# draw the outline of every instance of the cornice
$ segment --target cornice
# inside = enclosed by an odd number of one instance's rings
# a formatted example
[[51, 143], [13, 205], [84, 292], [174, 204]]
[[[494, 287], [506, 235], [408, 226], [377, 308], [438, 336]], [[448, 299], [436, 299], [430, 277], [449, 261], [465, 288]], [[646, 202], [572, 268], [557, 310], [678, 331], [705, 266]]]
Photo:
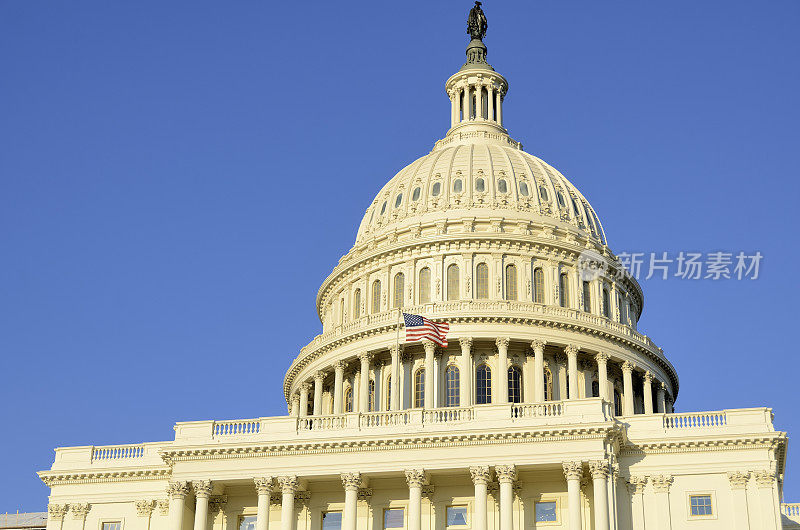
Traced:
[[621, 448], [620, 456], [636, 456], [648, 454], [663, 454], [693, 452], [705, 452], [729, 450], [741, 450], [757, 448], [767, 448], [775, 451], [779, 454], [785, 452], [785, 448], [788, 438], [785, 432], [776, 432], [766, 436], [748, 435], [707, 438], [668, 440], [663, 439], [650, 442], [638, 443], [627, 443]]
[[43, 471], [37, 473], [40, 478], [48, 487], [57, 485], [87, 483], [100, 483], [168, 479], [171, 474], [171, 467], [159, 467], [155, 468], [129, 468], [116, 470], [96, 471], [87, 470], [83, 471], [57, 472], [59, 471]]

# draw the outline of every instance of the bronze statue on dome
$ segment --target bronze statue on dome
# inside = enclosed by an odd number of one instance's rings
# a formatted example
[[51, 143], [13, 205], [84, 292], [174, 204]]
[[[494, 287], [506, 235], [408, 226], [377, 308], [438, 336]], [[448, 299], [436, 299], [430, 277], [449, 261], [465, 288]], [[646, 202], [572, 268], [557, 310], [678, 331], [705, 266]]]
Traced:
[[473, 39], [481, 40], [485, 37], [488, 25], [487, 20], [482, 10], [480, 1], [475, 1], [475, 6], [469, 11], [467, 32], [471, 37]]

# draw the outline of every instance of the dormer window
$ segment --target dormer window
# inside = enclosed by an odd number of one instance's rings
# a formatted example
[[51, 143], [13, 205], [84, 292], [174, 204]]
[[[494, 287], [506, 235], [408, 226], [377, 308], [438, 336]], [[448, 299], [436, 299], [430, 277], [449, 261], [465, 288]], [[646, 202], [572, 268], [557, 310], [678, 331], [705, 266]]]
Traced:
[[549, 200], [549, 196], [547, 191], [545, 187], [540, 185], [539, 189], [539, 193], [542, 200], [543, 201], [547, 201]]
[[557, 199], [558, 205], [562, 208], [564, 208], [566, 205], [564, 198], [561, 192], [559, 190], [557, 193]]
[[457, 178], [454, 182], [453, 187], [453, 192], [456, 193], [461, 193], [462, 191], [462, 180]]
[[520, 182], [519, 187], [519, 188], [521, 195], [527, 197], [529, 194], [528, 185], [524, 182]]
[[505, 179], [500, 179], [498, 182], [498, 191], [501, 193], [507, 193], [508, 189], [507, 188], [507, 183]]
[[421, 192], [421, 191], [420, 187], [417, 187], [413, 190], [412, 195], [412, 201], [416, 201], [419, 200]]
[[441, 182], [437, 182], [433, 184], [432, 191], [432, 196], [436, 197], [440, 194], [441, 190]]
[[485, 190], [485, 182], [483, 178], [478, 178], [476, 181], [475, 187], [477, 192], [484, 192]]

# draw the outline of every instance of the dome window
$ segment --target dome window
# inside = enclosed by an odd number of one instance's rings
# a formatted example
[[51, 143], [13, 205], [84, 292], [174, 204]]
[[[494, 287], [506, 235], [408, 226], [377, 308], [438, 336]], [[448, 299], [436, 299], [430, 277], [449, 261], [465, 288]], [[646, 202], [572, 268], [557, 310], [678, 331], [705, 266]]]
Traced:
[[436, 197], [440, 194], [441, 190], [441, 183], [439, 182], [435, 182], [432, 188], [432, 196]]
[[521, 195], [527, 197], [529, 194], [528, 185], [524, 182], [520, 182], [519, 187]]
[[548, 201], [549, 199], [548, 193], [545, 187], [540, 185], [539, 189], [539, 193], [542, 200], [543, 201]]
[[500, 193], [507, 193], [507, 183], [505, 179], [500, 179], [498, 182], [498, 189]]
[[485, 182], [483, 178], [478, 178], [476, 181], [476, 191], [480, 192], [484, 192], [485, 190]]
[[412, 201], [416, 201], [419, 200], [421, 192], [421, 191], [420, 187], [417, 187], [413, 190], [412, 195]]
[[402, 193], [400, 194], [398, 194], [395, 201], [395, 208], [397, 208], [401, 206], [403, 196]]
[[384, 214], [386, 209], [387, 203], [385, 200], [381, 208], [380, 215], [382, 215]]
[[462, 180], [457, 178], [454, 182], [453, 189], [454, 193], [461, 193], [462, 191]]
[[559, 206], [563, 208], [566, 206], [564, 198], [561, 192], [557, 192], [557, 201]]

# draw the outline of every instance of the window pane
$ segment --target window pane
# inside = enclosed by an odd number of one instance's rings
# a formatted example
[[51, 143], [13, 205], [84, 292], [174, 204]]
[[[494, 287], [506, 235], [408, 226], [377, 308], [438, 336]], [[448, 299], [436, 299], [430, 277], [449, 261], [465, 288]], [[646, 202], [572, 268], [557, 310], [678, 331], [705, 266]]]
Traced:
[[543, 201], [548, 201], [549, 197], [546, 189], [544, 186], [540, 186], [539, 189], [540, 196]]
[[535, 502], [535, 513], [537, 522], [557, 522], [556, 502]]
[[467, 526], [467, 508], [464, 506], [447, 506], [446, 520], [446, 524], [448, 527], [455, 526]]
[[372, 312], [376, 313], [380, 312], [380, 304], [381, 288], [380, 281], [377, 280], [373, 282], [372, 291]]
[[484, 179], [480, 178], [479, 177], [476, 181], [476, 191], [480, 192], [484, 192], [485, 190], [485, 183]]
[[569, 303], [569, 292], [568, 277], [566, 273], [562, 273], [559, 278], [559, 292], [560, 298], [559, 302], [562, 307], [568, 307]]
[[387, 202], [384, 202], [382, 205], [380, 213], [380, 215], [383, 215], [385, 212], [387, 204]]
[[477, 404], [486, 404], [491, 403], [491, 371], [489, 367], [485, 365], [482, 365], [478, 367], [476, 375], [476, 398]]
[[437, 182], [433, 184], [432, 191], [432, 196], [438, 196], [440, 193], [441, 187], [441, 183]]
[[521, 195], [527, 197], [529, 194], [528, 187], [526, 183], [522, 181], [519, 185]]
[[402, 194], [398, 194], [395, 201], [395, 208], [397, 208], [401, 205], [402, 201]]
[[512, 403], [521, 403], [522, 399], [522, 376], [521, 371], [516, 365], [508, 368], [508, 400]]
[[446, 370], [446, 406], [460, 406], [460, 373], [457, 367], [453, 366], [449, 366]]
[[356, 289], [354, 296], [354, 300], [353, 315], [355, 319], [360, 318], [361, 302], [361, 293], [360, 289]]
[[413, 191], [412, 195], [412, 199], [413, 201], [417, 201], [418, 200], [420, 196], [421, 190], [419, 187], [416, 187]]
[[403, 305], [404, 281], [404, 277], [403, 273], [399, 273], [395, 275], [394, 285], [393, 302], [393, 308], [401, 308]]
[[415, 375], [414, 405], [415, 408], [422, 408], [424, 405], [424, 401], [425, 373], [424, 369], [418, 369]]
[[462, 191], [462, 183], [461, 179], [456, 179], [454, 182], [453, 189], [454, 193], [461, 193]]
[[691, 515], [696, 516], [708, 516], [713, 515], [712, 501], [710, 495], [692, 495], [690, 498]]
[[515, 265], [508, 265], [506, 268], [506, 300], [517, 300], [517, 273]]
[[477, 264], [476, 273], [476, 298], [481, 299], [487, 299], [489, 292], [488, 265], [484, 263]]
[[539, 303], [544, 303], [544, 295], [545, 291], [544, 284], [544, 277], [542, 268], [537, 268], [534, 272], [534, 302]]
[[419, 277], [419, 303], [430, 303], [430, 286], [431, 282], [430, 278], [431, 276], [430, 269], [426, 267], [420, 270]]
[[498, 182], [498, 189], [500, 193], [507, 193], [507, 185], [506, 180], [502, 179], [501, 178]]
[[[255, 530], [256, 524], [256, 516], [248, 516], [246, 517], [241, 517], [240, 520], [239, 530]], [[103, 530], [119, 530], [115, 528], [105, 528], [105, 524]]]
[[452, 264], [447, 267], [447, 300], [459, 300], [459, 286], [460, 282], [459, 277], [459, 269], [457, 265]]
[[388, 509], [384, 510], [384, 528], [404, 528], [404, 511], [401, 507], [400, 509]]
[[323, 512], [322, 519], [322, 530], [341, 530], [342, 524], [342, 512]]
[[586, 312], [591, 312], [591, 296], [590, 283], [587, 281], [583, 281], [583, 310]]

